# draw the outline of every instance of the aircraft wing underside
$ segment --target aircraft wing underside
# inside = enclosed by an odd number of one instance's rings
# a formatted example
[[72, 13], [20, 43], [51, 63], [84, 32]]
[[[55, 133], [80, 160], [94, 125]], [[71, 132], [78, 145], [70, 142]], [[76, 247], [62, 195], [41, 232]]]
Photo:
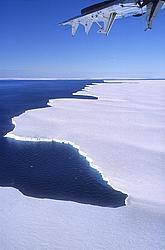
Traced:
[[127, 0], [129, 1], [114, 1], [110, 6], [102, 8], [96, 11], [92, 11], [88, 14], [89, 13], [78, 16], [70, 19], [60, 24], [63, 25], [70, 25], [72, 28], [72, 35], [74, 36], [79, 26], [79, 25], [83, 25], [86, 33], [87, 33], [87, 35], [91, 28], [93, 23], [95, 23], [98, 25], [99, 29], [98, 28], [98, 33], [102, 33], [108, 35], [109, 32], [112, 26], [115, 19], [131, 16], [140, 16], [144, 14], [147, 10], [147, 5], [142, 8], [139, 7], [136, 2]]

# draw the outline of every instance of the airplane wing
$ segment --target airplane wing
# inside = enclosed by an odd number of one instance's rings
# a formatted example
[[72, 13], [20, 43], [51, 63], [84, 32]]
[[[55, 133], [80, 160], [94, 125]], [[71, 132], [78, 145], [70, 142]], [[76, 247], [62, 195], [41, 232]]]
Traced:
[[111, 0], [109, 1], [105, 1], [98, 4], [93, 5], [82, 10], [81, 11], [81, 15], [62, 22], [61, 25], [70, 25], [72, 28], [72, 35], [74, 36], [79, 26], [80, 25], [84, 26], [85, 32], [88, 34], [91, 28], [93, 23], [97, 24], [99, 28], [98, 33], [100, 33], [108, 35], [109, 32], [115, 20], [116, 19], [125, 17], [130, 16], [142, 15], [146, 10], [146, 7], [142, 8], [139, 8], [137, 4], [132, 0], [133, 1], [119, 0]]
[[[84, 26], [85, 32], [88, 34], [91, 28], [93, 23], [95, 23], [99, 26], [98, 33], [104, 34], [108, 35], [111, 28], [116, 18], [117, 19], [125, 17], [132, 16], [138, 17], [146, 13], [147, 11], [147, 29], [151, 29], [153, 20], [155, 17], [159, 9], [164, 8], [165, 4], [164, 5], [165, 0], [142, 0], [142, 4], [141, 4], [141, 0], [108, 0], [88, 7], [81, 10], [81, 15], [78, 16], [65, 21], [60, 24], [63, 25], [70, 25], [72, 29], [72, 35], [74, 36], [79, 26], [80, 25]], [[146, 1], [148, 3], [144, 4], [143, 3]]]

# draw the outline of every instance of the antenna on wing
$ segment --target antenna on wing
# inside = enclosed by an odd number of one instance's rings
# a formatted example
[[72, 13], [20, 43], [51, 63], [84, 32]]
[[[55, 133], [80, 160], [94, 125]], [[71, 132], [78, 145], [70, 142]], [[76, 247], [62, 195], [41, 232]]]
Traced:
[[75, 35], [78, 28], [79, 24], [78, 22], [72, 22], [71, 26], [72, 28], [72, 36], [74, 36]]
[[92, 21], [88, 21], [86, 22], [84, 28], [85, 26], [85, 30], [86, 34], [88, 34], [92, 26], [93, 22]]
[[103, 27], [97, 31], [99, 32], [97, 33], [102, 33], [108, 35], [108, 33], [109, 33], [115, 19], [117, 14], [114, 12], [112, 13], [110, 13], [109, 17], [104, 17], [104, 27]]

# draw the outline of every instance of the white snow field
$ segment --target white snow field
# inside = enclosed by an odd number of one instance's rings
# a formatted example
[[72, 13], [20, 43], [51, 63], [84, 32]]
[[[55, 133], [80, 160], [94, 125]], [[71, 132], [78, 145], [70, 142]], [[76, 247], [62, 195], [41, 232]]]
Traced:
[[69, 202], [37, 199], [23, 196], [20, 192], [12, 188], [0, 188], [0, 225], [0, 241], [1, 249], [35, 249], [39, 250], [56, 249], [72, 250], [76, 249], [88, 250], [117, 249], [130, 250], [134, 249], [157, 250], [165, 249], [164, 233], [165, 229], [165, 197], [164, 193], [165, 187], [164, 181], [165, 177], [165, 80], [123, 80], [119, 81], [107, 81], [103, 84], [87, 86], [83, 91], [76, 93], [76, 95], [88, 95], [97, 96], [99, 100], [79, 99], [58, 99], [48, 101], [52, 107], [28, 111], [12, 120], [16, 125], [15, 129], [6, 136], [24, 140], [38, 139], [66, 141], [78, 146], [81, 152], [86, 153], [96, 167], [114, 188], [128, 194], [127, 206], [118, 208], [106, 208]]

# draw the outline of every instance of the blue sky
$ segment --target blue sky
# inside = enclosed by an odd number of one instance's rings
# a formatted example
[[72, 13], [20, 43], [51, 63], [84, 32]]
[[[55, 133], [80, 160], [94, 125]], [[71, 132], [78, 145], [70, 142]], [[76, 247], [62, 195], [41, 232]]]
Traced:
[[65, 1], [57, 0], [0, 0], [0, 77], [101, 77], [165, 77], [165, 31], [164, 27], [165, 21], [165, 10], [160, 11], [154, 22], [152, 31], [144, 32], [145, 24], [145, 17], [135, 18], [127, 18], [120, 20], [116, 20], [108, 37], [96, 33], [97, 27], [93, 27], [88, 36], [83, 31], [83, 27], [79, 29], [76, 36], [72, 37], [69, 28], [58, 26], [58, 23], [80, 13], [80, 9], [94, 3], [99, 2], [94, 0], [69, 0]]

